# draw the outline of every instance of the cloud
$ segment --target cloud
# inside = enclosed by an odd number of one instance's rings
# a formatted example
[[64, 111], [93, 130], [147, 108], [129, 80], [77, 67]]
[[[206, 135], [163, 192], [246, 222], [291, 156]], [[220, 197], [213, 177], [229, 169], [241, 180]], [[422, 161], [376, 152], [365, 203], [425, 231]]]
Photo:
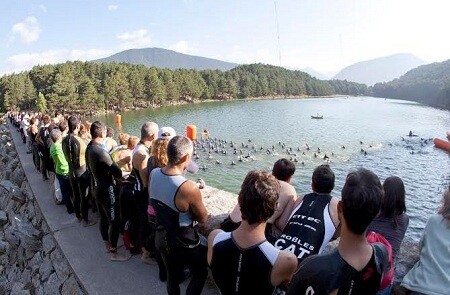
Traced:
[[41, 31], [37, 18], [33, 16], [29, 16], [31, 17], [28, 17], [22, 22], [14, 24], [12, 28], [13, 40], [16, 36], [17, 37], [24, 43], [28, 44], [37, 41], [39, 38]]
[[266, 48], [262, 48], [255, 50], [255, 51], [243, 48], [238, 45], [234, 45], [228, 53], [224, 55], [224, 59], [233, 62], [245, 64], [252, 63], [264, 63], [276, 65], [279, 65], [278, 54], [277, 52], [273, 52]]
[[170, 46], [169, 45], [169, 49], [173, 50], [178, 52], [187, 54], [188, 53], [194, 53], [196, 50], [189, 45], [187, 41], [183, 40], [181, 40], [176, 43]]
[[109, 11], [113, 11], [118, 9], [119, 6], [117, 5], [108, 5], [107, 7]]
[[33, 66], [41, 64], [53, 64], [63, 62], [70, 60], [79, 60], [83, 61], [95, 59], [107, 56], [113, 53], [112, 50], [98, 49], [89, 49], [85, 50], [81, 49], [75, 49], [71, 50], [64, 48], [60, 49], [48, 50], [43, 52], [20, 54], [11, 56], [6, 59], [6, 73], [18, 72], [31, 69]]
[[148, 31], [145, 29], [140, 29], [135, 31], [122, 33], [116, 36], [121, 42], [122, 43], [118, 46], [122, 49], [130, 49], [146, 47], [152, 44], [151, 39], [152, 38], [148, 35]]
[[38, 7], [42, 12], [47, 13], [47, 9], [45, 5], [44, 4], [40, 4]]

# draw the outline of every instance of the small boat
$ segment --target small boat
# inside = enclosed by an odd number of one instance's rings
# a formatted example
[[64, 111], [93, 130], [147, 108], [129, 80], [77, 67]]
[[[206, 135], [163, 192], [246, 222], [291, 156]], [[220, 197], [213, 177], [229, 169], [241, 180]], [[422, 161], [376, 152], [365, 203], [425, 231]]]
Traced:
[[321, 116], [318, 115], [314, 116], [315, 115], [311, 115], [311, 119], [323, 119], [323, 115], [319, 115]]

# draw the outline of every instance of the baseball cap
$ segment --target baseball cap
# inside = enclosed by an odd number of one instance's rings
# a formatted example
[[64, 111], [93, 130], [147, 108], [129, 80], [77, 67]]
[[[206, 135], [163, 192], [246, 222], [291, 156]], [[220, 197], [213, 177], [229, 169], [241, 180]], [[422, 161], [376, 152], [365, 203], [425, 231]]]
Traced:
[[163, 127], [159, 129], [158, 134], [158, 139], [170, 139], [175, 136], [176, 136], [176, 134], [175, 130], [171, 127]]

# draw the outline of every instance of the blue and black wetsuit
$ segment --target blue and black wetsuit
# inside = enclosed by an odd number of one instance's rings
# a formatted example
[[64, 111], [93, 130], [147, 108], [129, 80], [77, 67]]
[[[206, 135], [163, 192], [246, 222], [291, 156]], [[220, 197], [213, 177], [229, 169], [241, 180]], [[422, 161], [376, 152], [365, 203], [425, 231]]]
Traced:
[[187, 294], [201, 294], [207, 275], [206, 246], [201, 244], [199, 235], [193, 227], [193, 216], [189, 210], [185, 212], [179, 210], [176, 206], [176, 202], [175, 198], [179, 189], [187, 180], [183, 175], [170, 175], [164, 174], [160, 168], [156, 168], [151, 172], [150, 193], [151, 203], [155, 210], [157, 218], [157, 229], [155, 239], [156, 246], [161, 255], [167, 270], [167, 290], [168, 294], [180, 294], [179, 284], [182, 280], [183, 266], [186, 264], [192, 273], [192, 278], [187, 289]]

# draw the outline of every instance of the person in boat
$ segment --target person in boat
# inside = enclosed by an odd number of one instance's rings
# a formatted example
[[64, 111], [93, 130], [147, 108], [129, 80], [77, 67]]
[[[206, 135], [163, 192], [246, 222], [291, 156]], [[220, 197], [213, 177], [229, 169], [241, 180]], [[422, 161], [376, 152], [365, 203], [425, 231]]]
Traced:
[[409, 131], [409, 136], [412, 137], [413, 136], [413, 132], [411, 131]]

